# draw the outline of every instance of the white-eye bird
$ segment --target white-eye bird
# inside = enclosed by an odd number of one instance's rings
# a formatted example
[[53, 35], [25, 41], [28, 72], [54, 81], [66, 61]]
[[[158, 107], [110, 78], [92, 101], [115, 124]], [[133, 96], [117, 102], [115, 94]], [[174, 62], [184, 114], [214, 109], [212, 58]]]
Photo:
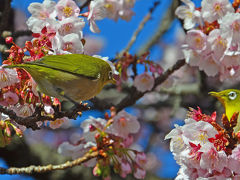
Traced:
[[46, 56], [37, 61], [25, 62], [23, 64], [19, 64], [4, 66], [4, 68], [21, 68], [27, 71], [32, 77], [36, 82], [38, 86], [38, 91], [52, 97], [56, 97], [61, 101], [79, 102], [84, 100], [88, 100], [98, 94], [107, 83], [115, 83], [113, 76], [114, 70], [112, 66], [107, 62], [99, 58], [81, 54], [67, 54], [63, 55], [52, 55]]
[[[221, 102], [225, 109], [225, 113], [229, 121], [231, 121], [230, 120], [235, 112], [240, 112], [240, 90], [236, 89], [228, 89], [218, 92], [209, 92], [210, 95], [214, 96]], [[234, 132], [238, 132], [240, 129], [240, 115], [239, 113], [237, 124], [235, 128], [234, 126]]]

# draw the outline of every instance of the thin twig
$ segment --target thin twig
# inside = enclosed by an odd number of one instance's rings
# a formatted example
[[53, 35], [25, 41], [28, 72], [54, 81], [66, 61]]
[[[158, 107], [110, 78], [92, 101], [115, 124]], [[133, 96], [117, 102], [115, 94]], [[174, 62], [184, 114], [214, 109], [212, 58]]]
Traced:
[[151, 7], [148, 13], [140, 23], [138, 27], [134, 33], [133, 34], [130, 40], [125, 49], [124, 49], [120, 52], [118, 56], [120, 57], [122, 56], [124, 52], [128, 52], [129, 50], [135, 42], [139, 33], [141, 32], [147, 22], [151, 19], [153, 11], [154, 11], [159, 4], [161, 2], [157, 1], [156, 1], [153, 6], [152, 9]]
[[158, 28], [155, 33], [150, 39], [148, 42], [144, 43], [143, 47], [142, 45], [141, 47], [137, 54], [139, 56], [140, 56], [145, 53], [155, 44], [156, 44], [163, 34], [168, 30], [171, 25], [173, 20], [174, 20], [175, 16], [174, 12], [178, 5], [178, 1], [177, 0], [173, 0], [172, 4], [171, 5], [166, 13], [164, 17], [159, 24]]
[[96, 152], [89, 152], [84, 155], [84, 156], [72, 161], [68, 161], [62, 164], [56, 165], [48, 164], [50, 165], [42, 166], [38, 166], [32, 165], [28, 167], [21, 167], [19, 168], [15, 167], [11, 167], [7, 169], [5, 168], [0, 168], [0, 174], [24, 174], [39, 173], [43, 173], [52, 171], [57, 170], [63, 170], [69, 168], [71, 168], [75, 166], [78, 166], [87, 161], [94, 158], [98, 157], [98, 152], [94, 151]]

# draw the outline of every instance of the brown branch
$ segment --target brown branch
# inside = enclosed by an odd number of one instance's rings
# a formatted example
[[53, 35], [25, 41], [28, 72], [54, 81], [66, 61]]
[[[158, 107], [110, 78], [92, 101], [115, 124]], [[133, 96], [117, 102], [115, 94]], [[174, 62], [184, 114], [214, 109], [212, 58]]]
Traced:
[[137, 100], [141, 98], [144, 94], [152, 91], [159, 85], [163, 83], [167, 78], [177, 70], [183, 66], [185, 65], [185, 59], [181, 59], [183, 60], [178, 60], [174, 65], [162, 74], [162, 75], [155, 79], [154, 87], [150, 91], [142, 92], [137, 91], [137, 89], [133, 86], [128, 90], [129, 94], [128, 96], [127, 96], [117, 105], [116, 106], [117, 111], [119, 111], [128, 106], [130, 106], [136, 103]]
[[86, 0], [86, 2], [85, 2], [79, 7], [80, 9], [81, 10], [90, 4], [91, 0]]
[[8, 27], [8, 23], [11, 10], [11, 0], [5, 0], [4, 7], [4, 9], [2, 13], [0, 25], [0, 35], [2, 35], [2, 32]]
[[12, 33], [14, 34], [12, 35], [13, 39], [15, 39], [21, 36], [31, 36], [32, 35], [32, 31], [28, 30], [20, 30]]
[[125, 49], [122, 50], [118, 55], [118, 57], [120, 57], [125, 53], [123, 52], [128, 52], [129, 50], [135, 42], [139, 33], [141, 32], [147, 22], [151, 19], [153, 11], [154, 11], [159, 4], [161, 2], [157, 1], [156, 1], [153, 6], [152, 9], [151, 7], [148, 13], [140, 23], [138, 27], [134, 33], [133, 34], [130, 40]]
[[88, 108], [87, 105], [83, 104], [79, 104], [79, 106], [70, 111], [55, 111], [53, 115], [49, 116], [45, 115], [41, 115], [42, 109], [38, 107], [36, 107], [34, 114], [31, 116], [25, 117], [21, 117], [17, 116], [15, 112], [5, 107], [1, 106], [0, 107], [0, 112], [1, 112], [9, 116], [10, 119], [13, 120], [20, 125], [23, 125], [27, 127], [27, 128], [31, 128], [34, 130], [40, 129], [36, 123], [40, 121], [46, 121], [44, 120], [53, 121], [59, 118], [67, 117], [71, 119], [76, 119], [78, 112], [89, 110], [89, 106]]
[[62, 164], [56, 165], [48, 164], [50, 165], [42, 166], [37, 166], [33, 165], [26, 167], [16, 168], [18, 167], [11, 167], [7, 169], [5, 168], [0, 168], [0, 174], [24, 174], [39, 173], [43, 173], [58, 170], [62, 170], [76, 166], [80, 165], [85, 162], [86, 162], [91, 159], [95, 158], [99, 156], [98, 152], [94, 151], [96, 152], [89, 152], [84, 155], [84, 156], [72, 161], [68, 161]]

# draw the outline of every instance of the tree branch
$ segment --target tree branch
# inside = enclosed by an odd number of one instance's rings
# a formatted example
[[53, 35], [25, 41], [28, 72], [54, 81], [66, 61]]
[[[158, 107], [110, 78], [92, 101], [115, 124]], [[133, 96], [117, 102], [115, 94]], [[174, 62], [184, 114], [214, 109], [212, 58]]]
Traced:
[[11, 0], [5, 0], [4, 7], [4, 9], [2, 13], [0, 25], [0, 36], [1, 36], [3, 31], [8, 27], [8, 23], [11, 9]]
[[185, 59], [181, 59], [183, 60], [178, 60], [174, 65], [162, 74], [162, 75], [155, 79], [154, 87], [150, 91], [142, 92], [137, 91], [137, 90], [133, 85], [130, 89], [129, 87], [129, 95], [124, 98], [116, 107], [117, 111], [119, 111], [128, 106], [130, 106], [136, 103], [136, 101], [142, 97], [142, 96], [148, 92], [150, 92], [154, 90], [157, 86], [161, 84], [172, 74], [177, 70], [183, 66], [185, 65]]
[[78, 114], [78, 112], [89, 110], [89, 106], [88, 108], [86, 104], [79, 104], [79, 106], [74, 108], [72, 111], [68, 111], [64, 112], [60, 111], [56, 111], [50, 116], [45, 116], [40, 113], [42, 113], [42, 109], [38, 107], [35, 110], [34, 114], [31, 116], [25, 117], [21, 117], [17, 116], [15, 112], [5, 107], [1, 106], [0, 107], [0, 112], [1, 112], [9, 116], [10, 119], [13, 120], [20, 125], [23, 125], [27, 127], [28, 128], [32, 128], [33, 130], [40, 129], [36, 123], [36, 122], [48, 120], [49, 121], [53, 121], [59, 118], [67, 117], [71, 119], [75, 119]]
[[0, 168], [0, 174], [25, 174], [38, 173], [42, 173], [57, 170], [63, 170], [68, 168], [72, 168], [72, 167], [80, 165], [85, 162], [91, 159], [95, 158], [99, 156], [98, 152], [89, 152], [84, 155], [84, 156], [72, 161], [68, 161], [62, 164], [56, 165], [48, 164], [50, 165], [42, 166], [38, 166], [32, 165], [27, 167], [23, 167], [19, 168], [13, 167], [7, 169], [5, 168]]
[[124, 52], [128, 52], [129, 50], [135, 42], [139, 33], [141, 32], [147, 22], [151, 19], [153, 11], [154, 11], [159, 4], [161, 2], [157, 1], [155, 2], [154, 3], [154, 4], [152, 8], [150, 8], [148, 13], [140, 23], [138, 27], [134, 33], [133, 34], [130, 40], [125, 49], [124, 49], [117, 55], [120, 57], [122, 56]]
[[169, 28], [173, 21], [175, 17], [175, 9], [176, 9], [178, 5], [178, 1], [177, 0], [173, 0], [172, 4], [171, 5], [163, 18], [159, 24], [158, 29], [157, 28], [156, 32], [150, 39], [147, 43], [144, 43], [144, 47], [143, 45], [138, 52], [137, 55], [140, 56], [148, 51], [153, 45], [157, 43], [160, 38]]

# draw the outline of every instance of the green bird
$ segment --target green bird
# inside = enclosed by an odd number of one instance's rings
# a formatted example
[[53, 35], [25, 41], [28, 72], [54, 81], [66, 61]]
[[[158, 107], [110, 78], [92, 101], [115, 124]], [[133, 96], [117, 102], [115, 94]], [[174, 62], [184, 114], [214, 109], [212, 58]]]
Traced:
[[37, 90], [40, 92], [52, 97], [56, 97], [61, 101], [66, 101], [71, 102], [75, 104], [81, 101], [88, 100], [97, 95], [102, 89], [106, 84], [116, 82], [113, 76], [114, 70], [111, 65], [107, 62], [101, 59], [94, 57], [86, 55], [80, 54], [67, 54], [63, 55], [54, 55], [46, 56], [37, 61], [25, 62], [22, 64], [4, 66], [4, 68], [21, 68], [25, 70], [30, 74], [37, 84]]
[[[221, 102], [225, 109], [225, 113], [229, 121], [230, 121], [234, 113], [240, 112], [240, 90], [236, 89], [228, 89], [218, 92], [209, 92], [209, 94], [215, 97]], [[236, 127], [234, 127], [234, 132], [238, 132], [240, 129], [240, 116], [239, 114]]]

